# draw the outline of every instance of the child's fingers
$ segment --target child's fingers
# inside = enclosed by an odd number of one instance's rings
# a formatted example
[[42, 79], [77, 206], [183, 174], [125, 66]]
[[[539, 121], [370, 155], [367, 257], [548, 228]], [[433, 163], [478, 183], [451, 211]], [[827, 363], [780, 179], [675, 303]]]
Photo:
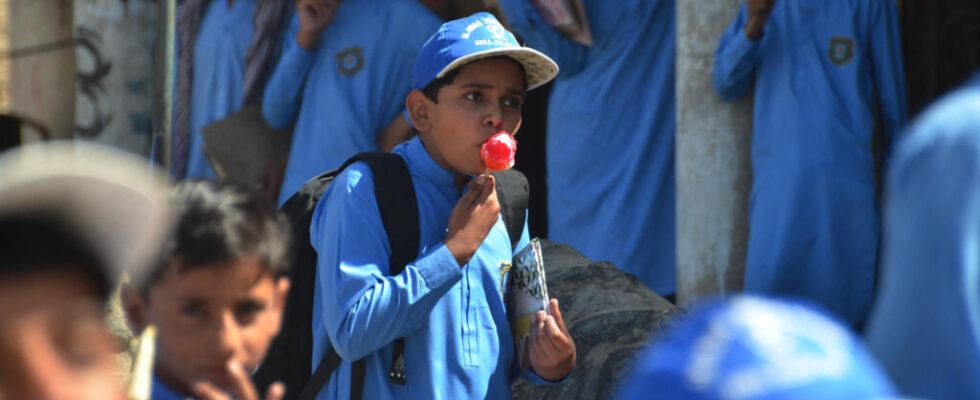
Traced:
[[545, 321], [541, 334], [542, 342], [545, 351], [552, 355], [556, 359], [563, 359], [570, 355], [571, 351], [571, 346], [570, 341], [564, 332], [560, 331], [553, 317], [548, 316]]
[[458, 202], [468, 208], [472, 208], [475, 204], [476, 200], [481, 194], [485, 178], [482, 176], [477, 176], [470, 181], [467, 186], [467, 191], [462, 196]]
[[546, 368], [551, 368], [552, 365], [555, 365], [555, 362], [545, 349], [545, 348], [541, 340], [541, 336], [532, 334], [529, 338], [529, 352], [531, 365], [535, 367], [536, 371]]
[[258, 400], [258, 395], [253, 385], [249, 376], [239, 362], [233, 360], [228, 362], [227, 367], [232, 379], [232, 392], [238, 400]]
[[198, 382], [192, 386], [192, 390], [197, 398], [201, 400], [232, 400], [229, 396], [209, 382]]
[[285, 385], [281, 382], [274, 382], [269, 388], [265, 400], [280, 400], [284, 397], [285, 393]]
[[564, 322], [562, 314], [559, 307], [557, 299], [550, 299], [549, 305], [550, 315], [554, 317], [555, 322], [559, 329], [567, 335], [569, 335]]
[[479, 196], [474, 203], [478, 205], [487, 203], [488, 200], [492, 194], [494, 194], [494, 188], [495, 183], [494, 179], [492, 175], [488, 175], [484, 177], [482, 175], [479, 177], [483, 178], [481, 191]]

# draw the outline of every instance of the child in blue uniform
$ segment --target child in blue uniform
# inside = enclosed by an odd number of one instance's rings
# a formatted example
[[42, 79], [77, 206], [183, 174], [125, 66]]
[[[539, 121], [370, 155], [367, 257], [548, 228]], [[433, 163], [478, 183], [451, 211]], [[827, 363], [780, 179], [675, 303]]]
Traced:
[[886, 149], [906, 120], [903, 70], [897, 12], [894, 0], [791, 1], [748, 0], [721, 39], [715, 57], [714, 86], [721, 99], [732, 102], [754, 87], [752, 150], [753, 186], [749, 205], [750, 230], [745, 271], [745, 291], [757, 293], [799, 296], [817, 302], [856, 326], [864, 320], [872, 303], [879, 242], [879, 220], [874, 179], [875, 162], [871, 144], [875, 107], [880, 107]]
[[[278, 332], [289, 284], [285, 274], [288, 267], [289, 235], [288, 222], [265, 197], [236, 185], [212, 181], [181, 183], [173, 192], [172, 200], [177, 216], [176, 230], [165, 247], [165, 253], [159, 264], [149, 277], [123, 289], [123, 302], [130, 324], [137, 333], [152, 323], [158, 330], [151, 400], [183, 399], [193, 396], [203, 399], [219, 399], [226, 392], [241, 400], [256, 398], [249, 376], [264, 357], [271, 341]], [[279, 399], [283, 394], [283, 386], [273, 384], [266, 399]]]
[[[412, 62], [425, 39], [437, 29], [441, 20], [417, 0], [346, 0], [339, 2], [332, 0], [300, 0], [297, 4], [297, 15], [284, 36], [283, 55], [270, 80], [263, 99], [263, 115], [270, 126], [279, 129], [294, 125], [291, 150], [279, 196], [280, 204], [290, 197], [308, 180], [319, 173], [338, 167], [349, 157], [360, 152], [378, 150], [379, 135], [393, 120], [405, 126], [401, 118]], [[409, 132], [406, 124], [402, 134]]]
[[[557, 65], [543, 54], [519, 45], [491, 14], [480, 13], [444, 24], [422, 47], [411, 78], [412, 89], [405, 103], [419, 136], [395, 148], [394, 152], [406, 160], [418, 201], [420, 250], [417, 257], [399, 275], [388, 276], [389, 245], [374, 195], [372, 170], [364, 163], [354, 163], [332, 182], [314, 212], [311, 227], [311, 243], [318, 255], [313, 312], [313, 361], [317, 365], [330, 345], [344, 360], [319, 394], [319, 399], [347, 399], [350, 393], [351, 361], [366, 358], [364, 397], [375, 399], [407, 398], [443, 399], [510, 398], [510, 384], [517, 374], [513, 340], [500, 290], [501, 269], [510, 264], [514, 250], [500, 215], [492, 176], [479, 175], [485, 170], [479, 148], [490, 136], [502, 130], [515, 134], [521, 122], [521, 107], [526, 91], [547, 82], [557, 74]], [[566, 330], [556, 301], [551, 301], [550, 315], [538, 314], [532, 324], [531, 369], [523, 376], [536, 382], [560, 381], [569, 374], [575, 361], [575, 346]], [[400, 386], [388, 380], [393, 340], [404, 337], [406, 384]], [[526, 223], [517, 249], [528, 243]]]

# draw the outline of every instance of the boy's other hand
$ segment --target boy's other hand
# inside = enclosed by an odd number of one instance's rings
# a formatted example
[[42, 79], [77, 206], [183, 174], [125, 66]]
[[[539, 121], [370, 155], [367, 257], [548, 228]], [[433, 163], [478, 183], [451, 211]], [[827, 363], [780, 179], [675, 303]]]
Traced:
[[747, 9], [748, 19], [744, 30], [747, 37], [752, 40], [756, 40], [762, 36], [764, 27], [770, 15], [775, 0], [747, 0], [746, 5]]
[[260, 399], [250, 378], [243, 368], [240, 363], [231, 360], [228, 364], [228, 370], [232, 383], [231, 393], [226, 393], [209, 382], [198, 382], [192, 386], [195, 395], [201, 400], [280, 400], [285, 396], [285, 388], [282, 383], [276, 382], [270, 386], [265, 397]]
[[577, 356], [575, 344], [567, 330], [556, 299], [551, 299], [549, 303], [550, 316], [540, 310], [535, 316], [531, 325], [530, 346], [529, 350], [531, 366], [540, 377], [550, 381], [557, 381], [567, 376], [575, 364]]
[[299, 17], [300, 27], [296, 35], [295, 39], [300, 46], [309, 51], [314, 49], [320, 36], [332, 20], [335, 14], [341, 0], [298, 0], [296, 4], [297, 13]]
[[500, 208], [495, 190], [495, 181], [493, 175], [480, 175], [470, 180], [468, 184], [468, 190], [460, 199], [452, 211], [448, 223], [448, 233], [443, 241], [455, 258], [459, 266], [464, 266], [480, 246], [499, 217]]

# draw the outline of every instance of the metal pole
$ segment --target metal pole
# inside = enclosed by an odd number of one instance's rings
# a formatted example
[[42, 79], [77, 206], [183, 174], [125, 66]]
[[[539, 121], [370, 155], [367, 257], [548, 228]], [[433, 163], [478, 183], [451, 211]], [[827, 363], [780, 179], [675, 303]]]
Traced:
[[166, 167], [169, 172], [171, 163], [171, 145], [173, 126], [173, 107], [176, 60], [176, 0], [159, 0], [157, 8], [156, 43], [156, 61], [155, 93], [154, 132], [152, 157], [155, 162]]
[[677, 284], [679, 305], [688, 305], [702, 297], [739, 291], [742, 287], [748, 236], [748, 199], [752, 182], [750, 156], [752, 96], [748, 96], [732, 104], [722, 103], [714, 92], [712, 82], [714, 53], [724, 30], [733, 19], [743, 0], [677, 0], [676, 90], [677, 112], [676, 143], [677, 205]]

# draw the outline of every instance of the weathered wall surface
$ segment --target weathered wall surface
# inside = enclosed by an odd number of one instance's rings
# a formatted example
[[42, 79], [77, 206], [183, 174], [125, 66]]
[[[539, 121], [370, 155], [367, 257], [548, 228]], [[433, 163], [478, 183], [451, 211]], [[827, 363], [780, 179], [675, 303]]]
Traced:
[[594, 263], [570, 247], [552, 242], [542, 241], [549, 296], [558, 300], [567, 327], [576, 344], [577, 352], [577, 364], [569, 380], [558, 386], [536, 386], [519, 379], [512, 388], [515, 399], [605, 399], [613, 396], [632, 367], [632, 362], [653, 335], [667, 326], [677, 314], [677, 308], [652, 291], [635, 277], [606, 262]]
[[748, 198], [751, 186], [750, 148], [751, 134], [751, 95], [731, 104], [722, 103], [713, 90], [712, 81], [714, 53], [723, 31], [733, 19], [743, 0], [677, 0], [677, 60], [676, 77], [677, 129], [676, 133], [678, 302], [684, 306], [703, 296], [741, 290], [748, 235]]
[[8, 101], [5, 111], [19, 114], [42, 123], [53, 137], [65, 138], [71, 136], [74, 122], [74, 52], [70, 42], [72, 35], [72, 0], [8, 1], [6, 3], [7, 19], [9, 73], [7, 77]]
[[142, 155], [148, 155], [154, 106], [154, 31], [155, 3], [150, 0], [74, 0], [74, 27], [77, 57], [77, 88], [75, 122], [74, 130], [76, 137], [88, 139], [126, 149]]

